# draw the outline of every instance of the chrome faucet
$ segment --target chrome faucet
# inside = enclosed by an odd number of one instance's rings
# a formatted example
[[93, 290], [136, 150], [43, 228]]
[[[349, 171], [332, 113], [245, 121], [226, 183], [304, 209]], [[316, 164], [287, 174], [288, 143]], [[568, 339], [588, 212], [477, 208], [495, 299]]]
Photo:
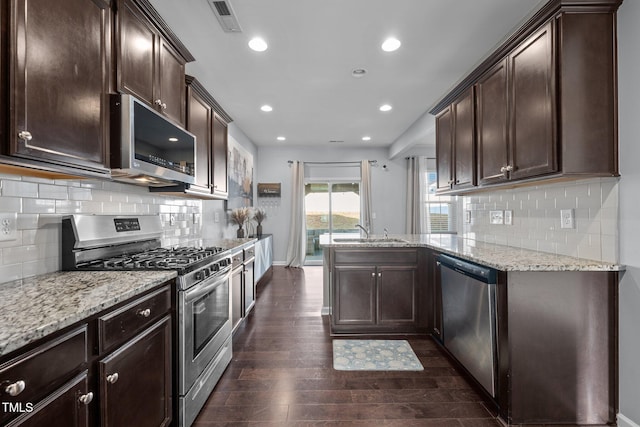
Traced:
[[369, 238], [369, 230], [361, 225], [359, 224], [354, 225], [359, 228], [364, 232], [367, 239]]

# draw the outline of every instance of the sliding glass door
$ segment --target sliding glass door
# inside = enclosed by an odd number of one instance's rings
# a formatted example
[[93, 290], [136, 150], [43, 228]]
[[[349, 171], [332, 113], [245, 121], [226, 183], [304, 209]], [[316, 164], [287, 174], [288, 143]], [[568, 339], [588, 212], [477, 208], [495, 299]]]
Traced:
[[329, 239], [329, 234], [342, 233], [348, 233], [358, 236], [360, 231], [354, 226], [360, 222], [360, 182], [307, 182], [305, 186], [305, 211], [307, 234], [306, 260], [308, 264], [320, 264], [322, 260], [322, 249], [321, 242]]

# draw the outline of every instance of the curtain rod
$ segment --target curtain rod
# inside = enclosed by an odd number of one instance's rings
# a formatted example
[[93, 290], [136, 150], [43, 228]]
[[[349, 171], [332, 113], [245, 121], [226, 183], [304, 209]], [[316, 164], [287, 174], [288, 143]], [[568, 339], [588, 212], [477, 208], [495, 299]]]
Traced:
[[[360, 164], [360, 162], [358, 161], [335, 161], [331, 162], [303, 162], [306, 164]], [[369, 163], [375, 165], [379, 161], [375, 160], [369, 160]], [[287, 160], [290, 165], [293, 163], [293, 160]]]

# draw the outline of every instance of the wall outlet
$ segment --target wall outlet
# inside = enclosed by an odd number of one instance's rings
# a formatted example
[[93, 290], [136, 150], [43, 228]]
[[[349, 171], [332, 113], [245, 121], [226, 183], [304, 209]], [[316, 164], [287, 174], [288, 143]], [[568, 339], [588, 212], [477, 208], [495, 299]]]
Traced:
[[468, 224], [471, 223], [471, 211], [469, 210], [465, 210], [464, 217], [464, 222]]
[[504, 211], [500, 210], [492, 211], [494, 210], [490, 211], [490, 224], [496, 224], [494, 225], [504, 224]]
[[193, 224], [199, 224], [200, 222], [200, 213], [193, 213]]
[[504, 224], [507, 225], [512, 225], [513, 223], [513, 211], [511, 210], [505, 210], [504, 213]]
[[171, 214], [173, 215], [170, 215], [169, 220], [170, 226], [174, 226], [176, 221], [175, 215]]
[[220, 221], [220, 213], [218, 212], [214, 212], [214, 223], [219, 223]]
[[574, 209], [566, 209], [560, 211], [561, 215], [561, 228], [564, 229], [573, 229], [575, 224]]
[[13, 241], [17, 240], [17, 213], [0, 213], [0, 241]]

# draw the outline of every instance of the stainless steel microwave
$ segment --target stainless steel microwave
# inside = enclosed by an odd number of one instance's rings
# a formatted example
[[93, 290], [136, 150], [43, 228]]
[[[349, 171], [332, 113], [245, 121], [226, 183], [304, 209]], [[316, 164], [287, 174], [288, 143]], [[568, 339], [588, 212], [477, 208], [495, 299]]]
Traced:
[[166, 186], [177, 182], [191, 184], [195, 183], [195, 161], [196, 137], [164, 117], [141, 101], [130, 95], [122, 94], [113, 94], [110, 101], [111, 107], [110, 115], [111, 121], [111, 173], [112, 179], [147, 186]]

